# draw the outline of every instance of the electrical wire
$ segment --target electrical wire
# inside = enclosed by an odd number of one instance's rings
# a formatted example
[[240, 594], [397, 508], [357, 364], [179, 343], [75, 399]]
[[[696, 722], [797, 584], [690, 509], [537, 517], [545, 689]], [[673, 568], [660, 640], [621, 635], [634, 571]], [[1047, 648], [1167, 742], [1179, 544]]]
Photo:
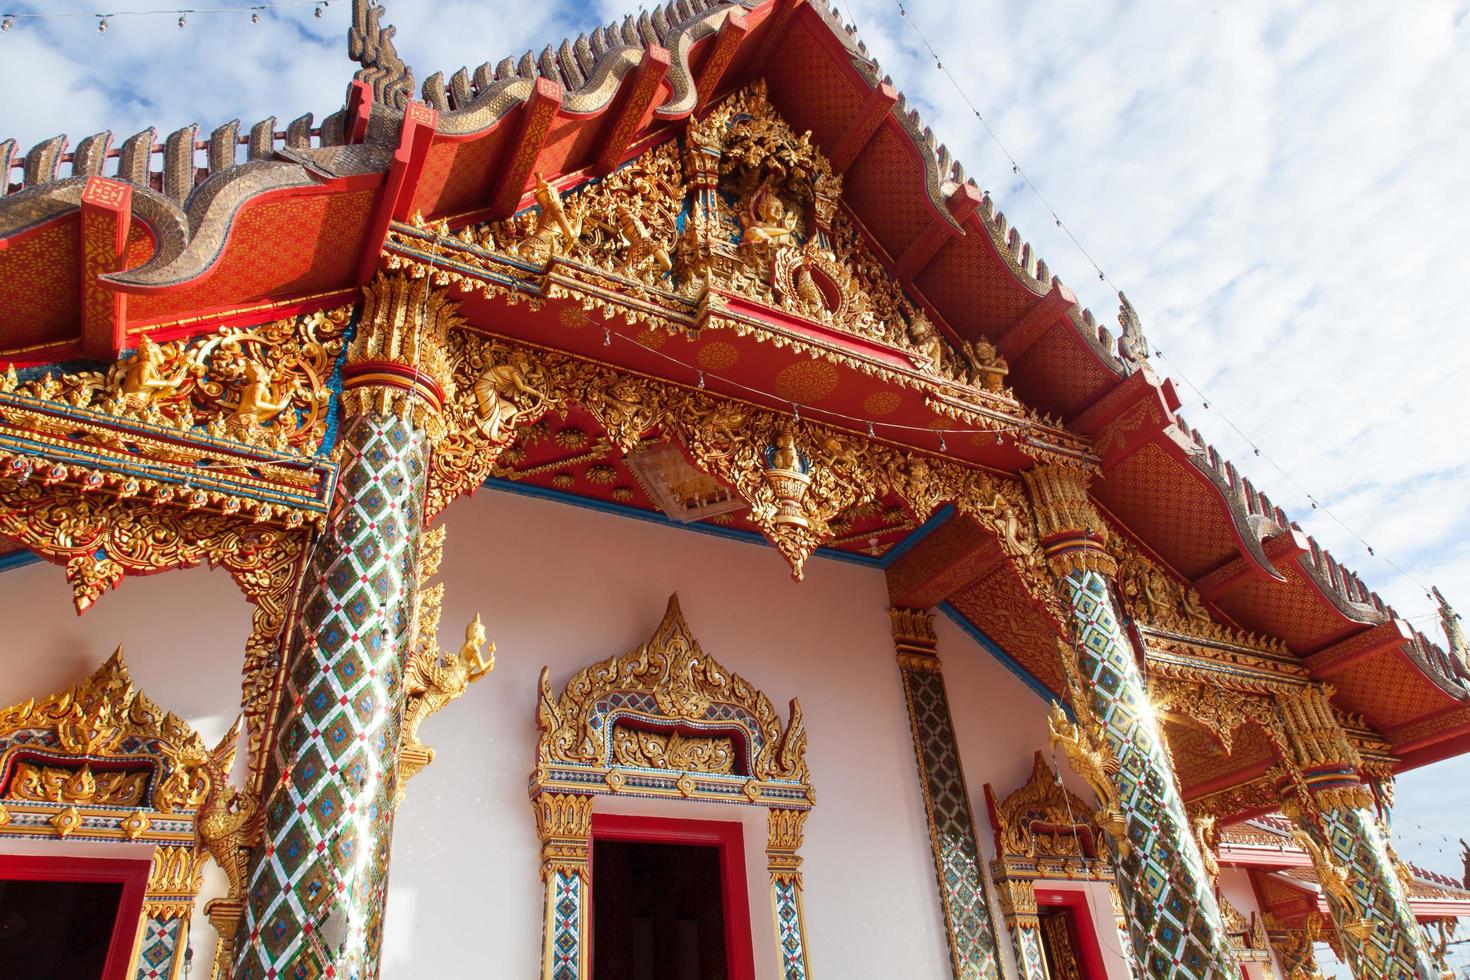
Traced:
[[[906, 21], [939, 70], [948, 80], [962, 101], [980, 124], [991, 141], [1010, 165], [1013, 174], [1018, 177], [1097, 274], [1097, 278], [1111, 288], [1122, 300], [1123, 291], [1107, 274], [1043, 194], [1007, 147], [948, 67], [905, 5], [904, 0], [894, 0], [901, 18]], [[1215, 407], [1214, 412], [1251, 448], [1254, 455], [1267, 461], [1288, 483], [1305, 497], [1313, 510], [1319, 510], [1365, 549], [1369, 558], [1376, 558], [1413, 585], [1431, 601], [1435, 601], [1430, 589], [1396, 562], [1378, 552], [1365, 538], [1309, 491], [1283, 466], [1265, 452], [1229, 417]], [[1156, 348], [1154, 354], [1168, 364], [1172, 372], [1198, 396], [1204, 408], [1210, 410], [1214, 402], [1179, 369], [1178, 365]]]

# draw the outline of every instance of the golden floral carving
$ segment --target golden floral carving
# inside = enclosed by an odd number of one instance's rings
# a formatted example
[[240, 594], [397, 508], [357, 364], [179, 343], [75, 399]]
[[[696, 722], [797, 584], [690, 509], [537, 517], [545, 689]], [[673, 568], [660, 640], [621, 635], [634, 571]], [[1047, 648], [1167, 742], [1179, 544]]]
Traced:
[[[429, 481], [427, 512], [434, 515], [457, 496], [481, 485], [519, 432], [537, 423], [546, 413], [581, 404], [606, 431], [606, 443], [627, 454], [654, 432], [681, 443], [696, 466], [731, 488], [750, 505], [750, 518], [779, 549], [799, 578], [807, 556], [834, 537], [833, 521], [850, 508], [896, 495], [918, 521], [949, 501], [995, 532], [1035, 595], [1050, 595], [1034, 533], [1018, 483], [943, 458], [924, 455], [837, 429], [724, 400], [698, 390], [628, 374], [581, 358], [455, 332], [449, 340], [459, 390], [469, 391], [491, 365], [512, 365], [529, 390], [491, 434], [476, 402], [462, 398], [447, 408], [450, 430], [435, 454]], [[793, 495], [794, 482], [769, 479], [776, 450], [802, 462], [805, 492]]]
[[[115, 773], [122, 777], [135, 776], [137, 765], [155, 767], [152, 792], [146, 804], [163, 813], [194, 809], [203, 802], [211, 786], [208, 764], [212, 755], [200, 737], [180, 717], [164, 711], [134, 687], [120, 647], [90, 677], [72, 689], [38, 701], [30, 700], [0, 711], [0, 739], [20, 731], [47, 731], [53, 735], [56, 752], [86, 760], [114, 760], [118, 764], [132, 763], [135, 771]], [[26, 765], [24, 754], [4, 793], [8, 798], [99, 805], [130, 805], [99, 797], [129, 797], [142, 787], [129, 779], [98, 782], [85, 764], [62, 773], [62, 766]], [[9, 757], [45, 742], [25, 742], [6, 748]], [[133, 739], [148, 748], [123, 749], [123, 742]], [[37, 780], [28, 783], [26, 776], [34, 774]], [[69, 775], [71, 779], [56, 780], [57, 775]]]
[[[433, 290], [430, 275], [418, 269], [418, 276], [380, 274], [364, 288], [359, 329], [348, 351], [342, 403], [345, 411], [395, 413], [427, 432], [431, 441], [438, 442], [447, 430], [441, 407], [457, 393], [447, 351], [449, 331], [466, 325], [456, 305], [443, 290]], [[375, 373], [385, 365], [396, 369], [399, 375], [386, 382]]]
[[243, 668], [242, 705], [248, 725], [252, 786], [257, 786], [265, 765], [262, 752], [275, 697], [280, 661], [277, 647], [288, 615], [307, 540], [306, 531], [262, 525], [243, 517], [171, 507], [151, 507], [141, 502], [87, 494], [74, 488], [26, 483], [17, 486], [0, 481], [0, 532], [52, 561], [64, 564], [79, 610], [86, 610], [104, 591], [117, 585], [125, 573], [139, 574], [206, 563], [226, 569], [254, 608]]
[[1348, 875], [1348, 870], [1332, 852], [1330, 848], [1320, 845], [1311, 834], [1304, 830], [1293, 829], [1292, 838], [1302, 850], [1306, 852], [1311, 860], [1317, 881], [1340, 913], [1338, 921], [1343, 930], [1361, 942], [1373, 931], [1373, 923], [1355, 892]]
[[734, 773], [735, 751], [733, 739], [727, 736], [696, 737], [677, 732], [665, 733], [643, 731], [623, 725], [615, 725], [612, 734], [613, 758], [621, 765], [722, 774]]
[[20, 382], [12, 371], [0, 379], [0, 391], [14, 391], [78, 407], [98, 409], [120, 418], [146, 421], [279, 450], [314, 454], [320, 447], [326, 428], [326, 411], [332, 396], [328, 383], [353, 311], [349, 306], [249, 327], [227, 327], [189, 342], [156, 343], [144, 335], [137, 349], [105, 371], [80, 371]]
[[[537, 751], [537, 764], [576, 763], [599, 766], [612, 766], [598, 732], [606, 720], [601, 703], [611, 695], [643, 694], [652, 697], [657, 713], [642, 712], [648, 721], [702, 726], [706, 729], [743, 729], [747, 746], [761, 746], [737, 768], [738, 774], [761, 780], [810, 781], [805, 755], [806, 735], [798, 699], [791, 699], [789, 723], [784, 728], [771, 700], [737, 674], [727, 670], [702, 650], [684, 621], [675, 594], [660, 625], [648, 642], [621, 656], [610, 657], [576, 673], [558, 699], [552, 692], [548, 669], [542, 669], [537, 723], [541, 733]], [[713, 704], [730, 707], [730, 719], [712, 723], [706, 716]]]
[[1186, 722], [1204, 730], [1219, 741], [1226, 754], [1233, 752], [1233, 733], [1246, 723], [1254, 723], [1270, 733], [1276, 724], [1272, 701], [1265, 697], [1234, 691], [1206, 681], [1182, 680], [1166, 676], [1154, 675], [1149, 684], [1150, 702], [1157, 714], [1173, 720]]
[[1091, 829], [1092, 808], [1062, 786], [1059, 777], [1045, 761], [1039, 750], [1034, 757], [1032, 774], [1025, 783], [995, 807], [993, 816], [1001, 852], [1008, 857], [1087, 857], [1077, 828]]
[[103, 771], [95, 774], [89, 764], [80, 767], [52, 766], [25, 761], [17, 763], [9, 788], [9, 795], [18, 800], [120, 806], [138, 806], [142, 800], [150, 772], [146, 771]]

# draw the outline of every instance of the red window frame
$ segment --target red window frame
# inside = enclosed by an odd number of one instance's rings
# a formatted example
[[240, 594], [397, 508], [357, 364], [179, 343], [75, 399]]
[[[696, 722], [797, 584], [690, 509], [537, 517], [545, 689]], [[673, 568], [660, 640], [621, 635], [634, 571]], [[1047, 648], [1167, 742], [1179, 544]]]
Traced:
[[[755, 980], [754, 959], [744, 852], [743, 824], [734, 822], [678, 819], [594, 813], [592, 817], [591, 841], [604, 840], [717, 847], [719, 854], [728, 975], [731, 980]], [[595, 902], [595, 868], [588, 864], [592, 882], [591, 895]]]
[[55, 856], [0, 854], [0, 880], [16, 880], [73, 882], [122, 883], [122, 890], [105, 961], [100, 980], [130, 980], [132, 965], [131, 958], [141, 922], [142, 907], [152, 862], [145, 859], [111, 859]]
[[1081, 887], [1069, 887], [1050, 884], [1035, 888], [1038, 907], [1064, 907], [1068, 909], [1086, 980], [1107, 980], [1108, 976], [1104, 963], [1086, 889]]

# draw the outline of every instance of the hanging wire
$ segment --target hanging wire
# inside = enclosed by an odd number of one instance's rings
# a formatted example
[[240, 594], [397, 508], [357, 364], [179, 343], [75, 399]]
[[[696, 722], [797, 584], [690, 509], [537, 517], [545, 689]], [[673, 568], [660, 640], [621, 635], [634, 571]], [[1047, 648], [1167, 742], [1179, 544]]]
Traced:
[[[1010, 165], [1012, 173], [1018, 177], [1052, 218], [1056, 227], [1062, 231], [1097, 274], [1097, 278], [1122, 298], [1122, 290], [1104, 271], [1011, 153], [940, 56], [902, 0], [894, 0], [902, 19], [906, 21], [939, 70], [948, 80], [961, 100], [980, 124], [990, 140]], [[1197, 395], [1205, 410], [1213, 410], [1251, 449], [1254, 455], [1264, 459], [1293, 487], [1307, 500], [1313, 510], [1319, 510], [1362, 546], [1370, 558], [1377, 558], [1433, 601], [1431, 592], [1422, 582], [1388, 557], [1379, 554], [1364, 537], [1324, 504], [1251, 438], [1213, 403], [1161, 350], [1155, 349], [1154, 354], [1169, 365], [1172, 372]]]
[[0, 30], [8, 32], [22, 20], [50, 20], [81, 19], [98, 21], [98, 31], [105, 33], [112, 20], [123, 17], [169, 16], [178, 18], [179, 29], [185, 29], [189, 15], [203, 15], [248, 12], [252, 14], [252, 23], [259, 23], [259, 12], [277, 8], [315, 6], [317, 18], [322, 16], [322, 9], [330, 6], [331, 0], [264, 0], [264, 2], [233, 6], [188, 8], [156, 8], [140, 10], [122, 10], [106, 12], [74, 12], [70, 11], [40, 12], [17, 10], [0, 13]]

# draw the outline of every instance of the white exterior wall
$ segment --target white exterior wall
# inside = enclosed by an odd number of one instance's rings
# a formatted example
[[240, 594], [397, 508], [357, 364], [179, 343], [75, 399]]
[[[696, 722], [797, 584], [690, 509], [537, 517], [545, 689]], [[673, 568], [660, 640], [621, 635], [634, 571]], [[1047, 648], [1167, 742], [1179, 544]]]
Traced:
[[[1259, 901], [1251, 884], [1248, 872], [1244, 868], [1224, 867], [1221, 871], [1218, 883], [1220, 893], [1249, 921], [1253, 913], [1259, 918], [1261, 914]], [[1248, 980], [1261, 980], [1265, 977], [1264, 964], [1258, 963], [1246, 964], [1243, 971]], [[1284, 975], [1280, 962], [1273, 948], [1271, 964], [1274, 976], [1279, 977]]]
[[[798, 585], [774, 549], [502, 492], [485, 491], [452, 507], [441, 579], [447, 584], [440, 644], [456, 650], [464, 623], [478, 611], [498, 649], [496, 670], [420, 731], [437, 759], [411, 783], [397, 819], [383, 961], [385, 979], [532, 977], [538, 965], [542, 917], [539, 847], [526, 789], [535, 749], [536, 676], [547, 663], [557, 692], [577, 669], [645, 642], [660, 621], [668, 595], [677, 589], [688, 624], [707, 652], [769, 694], [784, 716], [788, 699], [800, 696], [810, 737], [808, 755], [817, 798], [803, 845], [807, 938], [814, 971], [833, 978], [947, 977], [948, 956], [908, 718], [894, 655], [881, 570], [814, 558]], [[0, 705], [76, 684], [122, 641], [136, 682], [159, 704], [184, 716], [211, 742], [224, 734], [238, 709], [239, 666], [251, 610], [224, 573], [196, 569], [127, 581], [79, 621], [59, 567], [36, 565], [0, 574]], [[1032, 751], [1046, 744], [1045, 704], [963, 631], [939, 616], [940, 647], [981, 848], [992, 859], [994, 842], [980, 787], [988, 780], [1003, 797], [1029, 776]], [[602, 798], [597, 811], [742, 821], [757, 976], [771, 980], [779, 975], [765, 865], [765, 811], [758, 807]], [[198, 913], [193, 929], [196, 976], [212, 954], [214, 933]], [[1105, 890], [1094, 901], [1105, 959], [1113, 932]], [[201, 902], [220, 893], [224, 877], [211, 866]], [[1010, 943], [996, 914], [1000, 948], [1010, 970]]]

